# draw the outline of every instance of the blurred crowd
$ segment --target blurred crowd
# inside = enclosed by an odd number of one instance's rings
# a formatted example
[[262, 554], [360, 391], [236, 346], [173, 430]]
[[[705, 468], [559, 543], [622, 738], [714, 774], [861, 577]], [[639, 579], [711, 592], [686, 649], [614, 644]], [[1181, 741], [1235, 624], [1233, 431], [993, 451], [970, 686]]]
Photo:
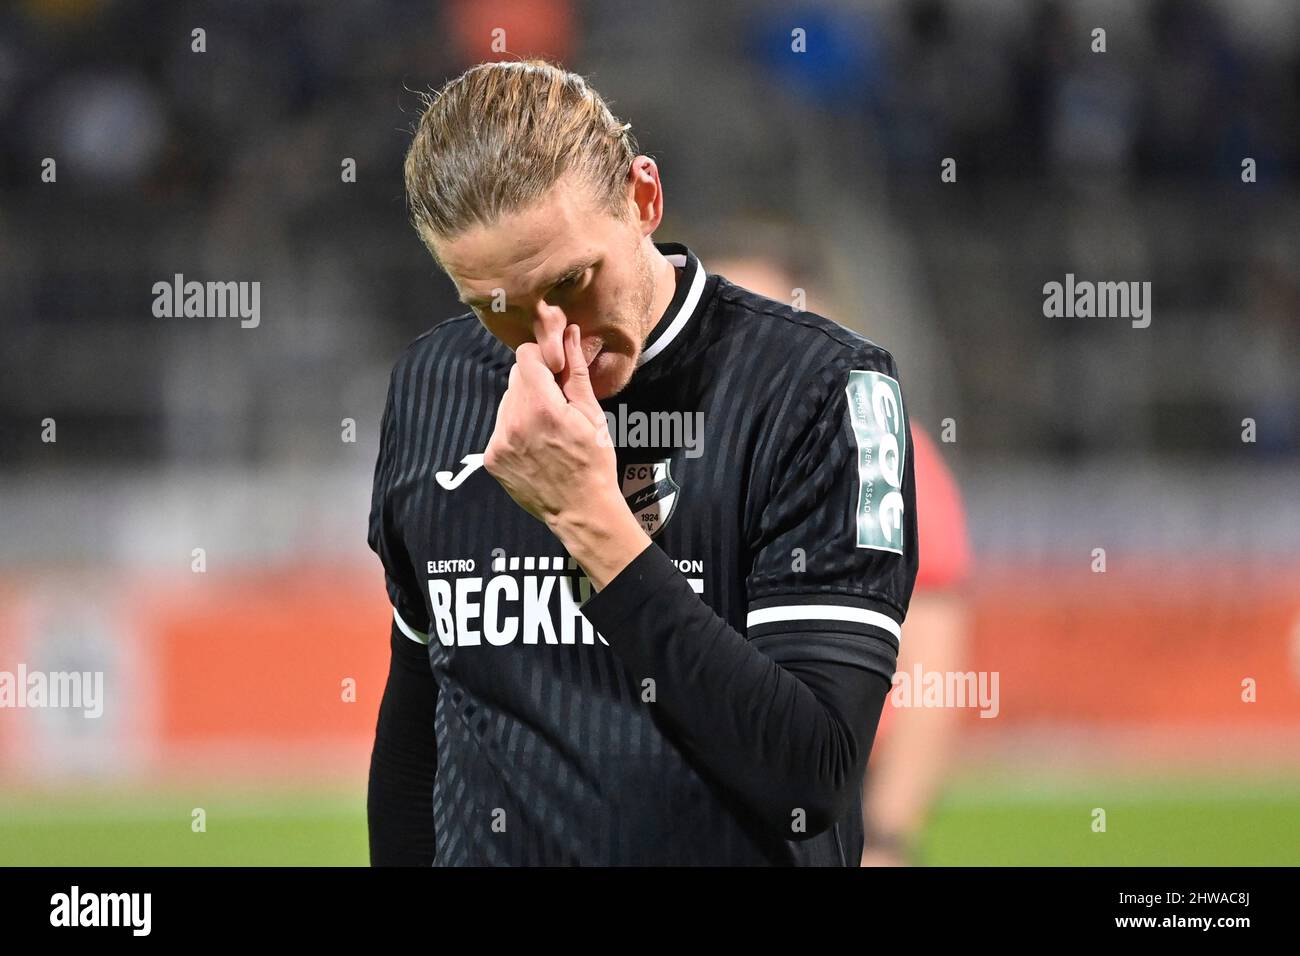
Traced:
[[[254, 0], [21, 0], [0, 8], [0, 458], [3, 470], [330, 460], [345, 416], [373, 429], [394, 353], [425, 328], [463, 310], [406, 223], [400, 170], [417, 96], [483, 59], [544, 54], [589, 77], [662, 168], [670, 207], [661, 238], [688, 242], [704, 259], [742, 254], [746, 235], [776, 236], [765, 251], [826, 292], [819, 301], [899, 355], [921, 421], [961, 420], [963, 453], [1010, 459], [1068, 461], [1125, 452], [1154, 455], [1300, 453], [1300, 218], [1298, 120], [1300, 12], [1282, 0], [1104, 2], [663, 2], [457, 2]], [[179, 272], [188, 278], [261, 281], [263, 322], [253, 331], [232, 321], [154, 318], [151, 287]], [[1044, 318], [1041, 287], [1064, 276], [1153, 283], [1153, 325]], [[1245, 417], [1258, 422], [1254, 447], [1234, 441]], [[58, 421], [58, 447], [40, 443], [40, 421]], [[941, 182], [941, 161], [955, 158], [956, 183]], [[1245, 157], [1256, 161], [1256, 182], [1241, 182]], [[55, 159], [56, 182], [42, 181], [45, 159]], [[497, 28], [509, 53], [492, 50]]]

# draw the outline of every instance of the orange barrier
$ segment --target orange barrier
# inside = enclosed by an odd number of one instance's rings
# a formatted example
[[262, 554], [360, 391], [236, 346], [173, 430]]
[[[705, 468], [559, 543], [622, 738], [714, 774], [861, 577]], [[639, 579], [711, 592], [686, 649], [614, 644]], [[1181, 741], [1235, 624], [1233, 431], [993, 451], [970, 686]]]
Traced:
[[[973, 667], [1000, 671], [1001, 722], [1051, 721], [1100, 725], [1149, 723], [1253, 727], [1270, 722], [1289, 722], [1300, 732], [1300, 567], [1261, 570], [1230, 566], [1182, 567], [1154, 562], [1093, 574], [1087, 568], [998, 572], [981, 577], [971, 592], [974, 606]], [[1255, 702], [1242, 700], [1247, 678], [1254, 681]]]
[[[367, 756], [387, 669], [390, 613], [378, 568], [329, 565], [244, 573], [135, 577], [75, 576], [94, 583], [77, 596], [78, 614], [68, 616], [66, 589], [56, 575], [27, 575], [0, 581], [0, 672], [77, 662], [67, 649], [93, 644], [106, 673], [105, 714], [97, 723], [26, 709], [0, 709], [0, 760], [19, 775], [61, 772], [65, 764], [147, 772], [201, 766], [218, 773], [274, 769], [355, 774]], [[1156, 565], [1106, 574], [1047, 569], [983, 571], [970, 587], [974, 626], [971, 669], [999, 673], [998, 719], [977, 721], [984, 740], [1027, 726], [1058, 724], [1106, 729], [1152, 726], [1287, 727], [1300, 734], [1300, 568], [1244, 573]], [[1257, 701], [1244, 703], [1242, 681], [1254, 679]]]

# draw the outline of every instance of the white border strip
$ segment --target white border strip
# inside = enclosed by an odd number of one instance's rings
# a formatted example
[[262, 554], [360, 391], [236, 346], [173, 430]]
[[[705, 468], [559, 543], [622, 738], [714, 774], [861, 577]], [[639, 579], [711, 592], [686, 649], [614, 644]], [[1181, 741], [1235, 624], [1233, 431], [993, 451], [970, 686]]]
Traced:
[[636, 365], [640, 366], [652, 360], [677, 337], [688, 321], [698, 305], [707, 276], [697, 257], [695, 273], [692, 279], [691, 287], [681, 307], [669, 326], [655, 343], [649, 348], [641, 352]]
[[394, 608], [393, 613], [395, 623], [405, 636], [414, 641], [423, 645], [428, 645], [430, 640], [429, 635], [411, 628], [401, 617], [396, 608]]
[[852, 622], [875, 626], [890, 633], [897, 639], [901, 640], [901, 629], [898, 623], [883, 613], [858, 607], [819, 604], [815, 605], [799, 605], [777, 606], [750, 611], [747, 616], [746, 626], [751, 627], [764, 624], [787, 621], [818, 620], [831, 620]]

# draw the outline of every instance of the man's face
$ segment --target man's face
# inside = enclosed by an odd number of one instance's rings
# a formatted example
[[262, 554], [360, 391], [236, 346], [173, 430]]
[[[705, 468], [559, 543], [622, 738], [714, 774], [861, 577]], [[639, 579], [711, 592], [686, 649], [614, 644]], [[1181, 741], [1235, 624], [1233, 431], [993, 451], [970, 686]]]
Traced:
[[537, 342], [550, 369], [557, 373], [564, 367], [563, 332], [567, 324], [576, 324], [581, 330], [582, 346], [596, 397], [604, 399], [620, 391], [631, 379], [644, 339], [657, 317], [649, 315], [655, 287], [648, 236], [632, 211], [624, 221], [592, 204], [590, 187], [565, 176], [532, 208], [502, 218], [490, 227], [477, 226], [449, 240], [435, 242], [436, 255], [459, 290], [461, 300], [472, 307], [486, 328], [512, 351], [525, 342]]

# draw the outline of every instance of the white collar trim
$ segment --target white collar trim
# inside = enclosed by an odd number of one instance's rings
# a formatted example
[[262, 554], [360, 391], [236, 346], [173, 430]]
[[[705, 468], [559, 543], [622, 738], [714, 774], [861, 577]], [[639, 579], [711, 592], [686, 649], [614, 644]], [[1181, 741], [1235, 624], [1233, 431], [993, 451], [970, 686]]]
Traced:
[[[697, 257], [695, 270], [689, 290], [677, 313], [659, 338], [648, 348], [642, 351], [636, 364], [639, 367], [654, 359], [658, 355], [678, 336], [693, 314], [700, 300], [707, 276], [706, 272]], [[664, 257], [675, 267], [687, 267], [687, 257], [683, 254], [675, 253]]]

